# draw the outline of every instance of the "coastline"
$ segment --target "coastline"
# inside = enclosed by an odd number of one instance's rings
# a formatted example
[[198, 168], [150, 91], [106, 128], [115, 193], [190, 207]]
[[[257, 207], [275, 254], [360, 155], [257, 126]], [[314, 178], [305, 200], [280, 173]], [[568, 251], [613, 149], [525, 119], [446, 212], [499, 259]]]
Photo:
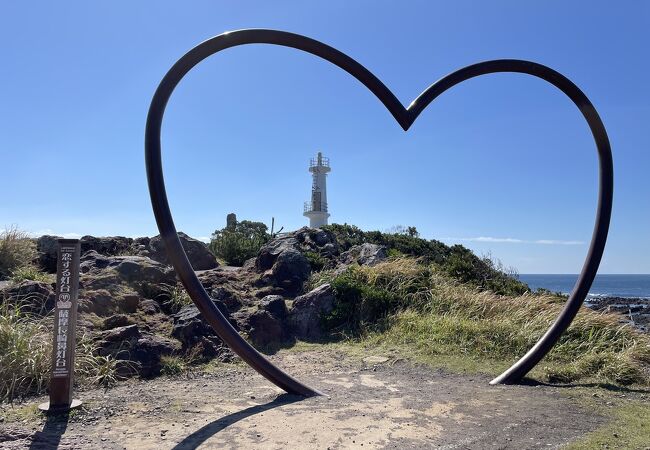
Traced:
[[585, 305], [593, 310], [616, 313], [621, 316], [621, 323], [628, 324], [644, 332], [650, 332], [650, 298], [636, 297], [604, 296], [590, 296], [585, 301]]

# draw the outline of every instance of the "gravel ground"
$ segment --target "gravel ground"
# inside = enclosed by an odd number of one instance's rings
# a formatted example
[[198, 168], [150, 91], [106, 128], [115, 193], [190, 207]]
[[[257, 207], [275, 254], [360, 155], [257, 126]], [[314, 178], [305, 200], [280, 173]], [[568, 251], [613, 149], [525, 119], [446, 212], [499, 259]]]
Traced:
[[[566, 388], [547, 386], [488, 386], [489, 377], [452, 374], [408, 362], [393, 355], [354, 357], [327, 347], [302, 351], [282, 351], [270, 358], [294, 376], [324, 392], [325, 396], [304, 399], [285, 394], [248, 368], [238, 365], [222, 367], [209, 372], [193, 373], [177, 377], [163, 377], [148, 381], [128, 380], [109, 390], [91, 389], [77, 392], [77, 397], [84, 401], [84, 408], [68, 417], [52, 417], [46, 420], [30, 415], [20, 421], [9, 417], [0, 423], [0, 449], [193, 449], [197, 448], [294, 449], [392, 448], [401, 449], [439, 448], [452, 449], [554, 449], [572, 441], [599, 426], [605, 419], [581, 406], [565, 394]], [[32, 404], [47, 400], [39, 397]]]

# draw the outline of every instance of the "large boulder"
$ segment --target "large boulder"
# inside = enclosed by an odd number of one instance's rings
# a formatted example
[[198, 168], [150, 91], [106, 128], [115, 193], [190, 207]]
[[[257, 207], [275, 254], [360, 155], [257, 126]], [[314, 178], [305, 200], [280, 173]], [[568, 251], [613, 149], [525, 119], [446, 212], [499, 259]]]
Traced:
[[[208, 270], [218, 267], [218, 263], [215, 257], [209, 250], [207, 244], [191, 237], [179, 231], [178, 236], [190, 262], [194, 270]], [[159, 262], [168, 265], [172, 264], [168, 260], [164, 243], [160, 235], [157, 235], [149, 240], [147, 250], [145, 254], [151, 258]]]
[[357, 263], [361, 265], [373, 266], [385, 260], [388, 256], [387, 249], [385, 246], [371, 243], [366, 243], [359, 245], [355, 245], [341, 255], [340, 259], [343, 264], [348, 264]]
[[321, 325], [322, 317], [332, 312], [335, 302], [335, 298], [333, 290], [330, 284], [324, 284], [301, 296], [295, 298], [293, 303], [289, 311], [288, 322], [295, 336], [302, 339], [320, 339], [325, 333]]
[[283, 320], [288, 314], [288, 310], [285, 302], [283, 297], [279, 295], [267, 295], [260, 300], [259, 305], [259, 309], [264, 310], [268, 312], [273, 316], [281, 320]]
[[275, 285], [283, 288], [290, 295], [294, 295], [298, 293], [302, 290], [304, 282], [308, 279], [311, 273], [311, 265], [305, 256], [297, 250], [288, 250], [279, 254], [271, 270], [271, 274]]
[[53, 309], [55, 301], [55, 294], [52, 285], [44, 282], [27, 280], [21, 282], [16, 285], [11, 285], [4, 289], [0, 294], [0, 303], [2, 303], [3, 298], [11, 300], [15, 304], [20, 305], [23, 311], [32, 314], [44, 315]]
[[82, 254], [88, 251], [95, 251], [102, 255], [111, 256], [122, 255], [131, 252], [133, 241], [134, 239], [120, 236], [108, 237], [96, 237], [87, 235], [82, 237], [80, 240]]
[[170, 339], [149, 333], [142, 333], [136, 325], [120, 326], [101, 333], [96, 337], [99, 356], [111, 356], [118, 360], [124, 362], [120, 365], [122, 369], [120, 375], [131, 375], [136, 373], [143, 377], [159, 375], [161, 367], [161, 357], [177, 353], [180, 349], [180, 344]]
[[172, 272], [164, 265], [149, 258], [140, 256], [123, 256], [121, 257], [113, 257], [111, 264], [122, 277], [128, 282], [132, 282], [136, 281], [141, 282], [171, 284], [175, 283], [175, 278]]
[[255, 259], [255, 268], [259, 271], [265, 271], [271, 269], [275, 263], [279, 255], [287, 251], [295, 251], [299, 247], [297, 239], [290, 235], [282, 235], [272, 240], [263, 246], [258, 253], [258, 255]]
[[260, 309], [249, 316], [247, 323], [249, 337], [254, 345], [260, 347], [266, 347], [272, 344], [283, 341], [286, 337], [286, 331], [281, 320], [265, 310]]
[[311, 266], [308, 259], [299, 251], [299, 243], [292, 235], [286, 235], [275, 239], [263, 246], [258, 255], [255, 262], [256, 269], [263, 272], [260, 282], [261, 285], [270, 284], [281, 288], [290, 296], [299, 293], [302, 289], [304, 283], [309, 277], [311, 273]]
[[303, 227], [292, 234], [298, 242], [300, 246], [301, 251], [309, 251], [314, 252], [326, 257], [331, 257], [339, 254], [339, 249], [338, 243], [335, 236], [332, 232], [318, 228]]
[[59, 236], [43, 235], [38, 238], [36, 242], [38, 255], [39, 255], [39, 264], [42, 269], [49, 273], [55, 273], [57, 269], [57, 262], [58, 242]]
[[[179, 340], [182, 344], [183, 351], [190, 353], [194, 356], [207, 360], [217, 357], [223, 360], [230, 360], [232, 357], [232, 353], [225, 344], [216, 334], [210, 325], [203, 319], [201, 314], [197, 307], [193, 305], [189, 305], [184, 307], [177, 313], [172, 316], [174, 323], [172, 331], [172, 336]], [[228, 315], [224, 305], [219, 309], [224, 315]]]

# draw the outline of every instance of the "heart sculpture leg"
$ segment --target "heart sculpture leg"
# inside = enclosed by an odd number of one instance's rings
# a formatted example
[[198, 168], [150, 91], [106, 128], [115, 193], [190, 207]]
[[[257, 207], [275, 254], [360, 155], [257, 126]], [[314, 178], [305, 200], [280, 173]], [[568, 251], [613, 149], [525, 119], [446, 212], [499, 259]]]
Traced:
[[610, 145], [603, 123], [594, 107], [582, 91], [563, 75], [543, 65], [521, 60], [496, 60], [483, 62], [463, 68], [444, 77], [425, 90], [409, 107], [405, 108], [390, 90], [376, 77], [358, 62], [337, 50], [313, 39], [291, 33], [273, 30], [253, 29], [226, 33], [207, 40], [192, 49], [176, 62], [163, 79], [154, 94], [147, 118], [145, 137], [145, 153], [149, 191], [156, 220], [170, 260], [187, 291], [203, 315], [223, 341], [245, 361], [261, 374], [287, 392], [307, 396], [320, 394], [317, 391], [299, 382], [272, 364], [242, 338], [216, 307], [204, 289], [193, 270], [178, 238], [166, 195], [162, 168], [160, 134], [165, 107], [173, 91], [182, 78], [201, 61], [211, 55], [228, 48], [249, 44], [270, 44], [294, 48], [325, 59], [349, 73], [375, 94], [406, 132], [421, 112], [436, 98], [448, 89], [466, 80], [482, 75], [501, 72], [512, 72], [528, 74], [545, 80], [564, 92], [576, 105], [588, 123], [596, 143], [599, 159], [599, 194], [596, 221], [588, 253], [578, 280], [564, 308], [556, 320], [530, 351], [505, 372], [493, 380], [490, 384], [518, 382], [548, 353], [571, 323], [586, 297], [596, 274], [604, 250], [611, 215], [613, 192], [613, 166]]

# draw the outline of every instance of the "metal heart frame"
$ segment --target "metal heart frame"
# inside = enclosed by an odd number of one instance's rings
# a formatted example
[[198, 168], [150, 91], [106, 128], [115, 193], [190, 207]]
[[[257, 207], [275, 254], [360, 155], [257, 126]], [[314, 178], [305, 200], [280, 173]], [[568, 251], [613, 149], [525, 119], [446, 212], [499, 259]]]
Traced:
[[145, 137], [145, 154], [148, 184], [155, 218], [169, 257], [182, 283], [204, 317], [223, 341], [248, 364], [269, 380], [287, 392], [304, 396], [319, 395], [318, 391], [303, 384], [275, 366], [243, 339], [216, 307], [196, 276], [178, 237], [166, 195], [161, 158], [161, 126], [166, 105], [175, 87], [192, 68], [209, 56], [229, 48], [249, 44], [270, 44], [298, 49], [329, 61], [357, 79], [379, 99], [406, 132], [419, 115], [431, 102], [448, 89], [466, 80], [482, 75], [501, 72], [523, 73], [543, 79], [558, 88], [574, 102], [588, 123], [595, 141], [599, 158], [599, 189], [596, 219], [589, 250], [578, 280], [564, 308], [549, 329], [527, 353], [507, 370], [493, 380], [491, 384], [519, 382], [551, 349], [571, 323], [587, 295], [595, 276], [602, 257], [607, 237], [611, 214], [613, 194], [613, 165], [610, 144], [605, 128], [595, 108], [585, 94], [573, 83], [561, 74], [543, 65], [528, 61], [508, 59], [487, 61], [465, 67], [442, 78], [430, 86], [406, 108], [386, 86], [366, 68], [347, 55], [323, 43], [301, 35], [277, 30], [249, 29], [224, 33], [200, 43], [177, 61], [162, 79], [153, 97], [147, 117]]

